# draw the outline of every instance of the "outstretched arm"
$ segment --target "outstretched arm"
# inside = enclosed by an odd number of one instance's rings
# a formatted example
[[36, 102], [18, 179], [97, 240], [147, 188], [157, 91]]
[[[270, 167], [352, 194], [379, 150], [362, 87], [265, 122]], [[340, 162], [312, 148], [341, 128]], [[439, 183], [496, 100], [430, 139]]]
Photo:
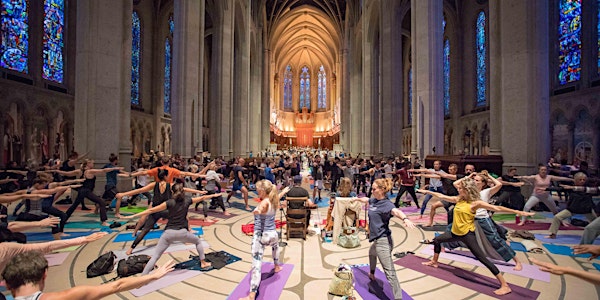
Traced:
[[539, 269], [545, 272], [549, 272], [553, 274], [560, 275], [566, 274], [574, 276], [585, 280], [595, 285], [600, 285], [600, 274], [596, 273], [589, 272], [581, 270], [576, 270], [570, 267], [560, 266], [547, 262], [543, 262], [538, 260], [534, 258], [530, 258], [531, 262], [539, 266]]
[[17, 221], [9, 222], [8, 227], [7, 227], [10, 231], [15, 232], [21, 232], [29, 229], [36, 228], [50, 227], [54, 227], [60, 223], [60, 218], [56, 217], [49, 217], [39, 221]]
[[527, 212], [516, 210], [501, 206], [492, 205], [484, 201], [478, 200], [480, 201], [476, 201], [472, 202], [471, 206], [473, 210], [475, 210], [479, 208], [483, 208], [489, 210], [497, 212], [505, 212], [514, 213], [521, 216], [532, 216], [536, 214], [533, 212]]
[[450, 202], [455, 203], [458, 201], [458, 197], [456, 196], [450, 196], [437, 192], [421, 189], [415, 190], [423, 194], [428, 194], [443, 200]]
[[163, 202], [163, 203], [159, 205], [146, 210], [136, 214], [128, 216], [121, 216], [121, 218], [126, 219], [131, 219], [140, 217], [162, 211], [167, 209], [167, 207], [166, 202]]
[[124, 197], [125, 196], [131, 196], [147, 192], [151, 191], [155, 186], [156, 182], [153, 182], [141, 188], [132, 190], [127, 192], [122, 193], [118, 193], [114, 196], [119, 199]]
[[391, 212], [393, 216], [394, 216], [403, 220], [404, 224], [405, 227], [410, 228], [415, 228], [415, 227], [414, 223], [410, 220], [408, 218], [400, 209], [396, 208], [393, 208]]

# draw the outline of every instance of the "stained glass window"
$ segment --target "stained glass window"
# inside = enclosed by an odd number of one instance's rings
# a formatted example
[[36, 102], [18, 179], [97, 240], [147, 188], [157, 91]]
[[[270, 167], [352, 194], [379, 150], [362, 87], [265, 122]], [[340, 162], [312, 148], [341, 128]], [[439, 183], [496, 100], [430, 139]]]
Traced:
[[559, 61], [558, 80], [561, 85], [579, 80], [581, 71], [581, 0], [559, 0], [559, 26], [558, 31], [559, 53]]
[[408, 117], [408, 125], [411, 125], [412, 123], [412, 66], [411, 66], [408, 72]]
[[134, 11], [132, 15], [132, 53], [131, 84], [131, 105], [140, 105], [139, 96], [140, 70], [140, 59], [141, 37], [141, 27], [140, 20], [138, 14]]
[[29, 47], [28, 40], [29, 36], [28, 29], [28, 0], [2, 0], [0, 20], [2, 39], [0, 47], [0, 66], [9, 69], [24, 73], [28, 73], [28, 55]]
[[482, 106], [486, 105], [486, 94], [487, 82], [486, 78], [487, 76], [486, 72], [487, 68], [486, 49], [486, 31], [485, 33], [486, 18], [485, 14], [482, 10], [478, 15], [476, 27], [476, 56], [477, 60], [476, 64], [477, 82], [477, 106]]
[[598, 0], [597, 3], [597, 30], [598, 46], [597, 44], [598, 52], [598, 56], [597, 60], [598, 68], [598, 74], [600, 74], [600, 0]]
[[173, 16], [172, 14], [169, 18], [169, 22], [168, 20], [169, 26], [169, 32], [171, 36], [173, 36], [175, 28]]
[[42, 75], [44, 79], [50, 80], [59, 83], [63, 83], [63, 67], [64, 31], [64, 0], [44, 0], [44, 24], [43, 47], [43, 70]]
[[291, 67], [289, 64], [286, 68], [284, 75], [283, 84], [284, 89], [283, 93], [284, 103], [284, 109], [292, 109], [292, 79], [293, 79]]
[[164, 113], [169, 114], [171, 113], [171, 76], [172, 54], [172, 49], [170, 41], [168, 37], [165, 41], [165, 58], [164, 81]]
[[444, 76], [443, 83], [443, 96], [444, 112], [444, 116], [450, 116], [450, 50], [449, 39], [445, 39], [444, 43], [443, 54], [443, 72]]
[[300, 75], [300, 110], [304, 107], [308, 108], [310, 111], [310, 76], [308, 66], [307, 68], [306, 66], [301, 69], [302, 71]]
[[325, 109], [327, 104], [326, 91], [327, 86], [326, 79], [326, 75], [323, 64], [322, 66], [321, 64], [318, 75], [318, 108], [321, 109]]

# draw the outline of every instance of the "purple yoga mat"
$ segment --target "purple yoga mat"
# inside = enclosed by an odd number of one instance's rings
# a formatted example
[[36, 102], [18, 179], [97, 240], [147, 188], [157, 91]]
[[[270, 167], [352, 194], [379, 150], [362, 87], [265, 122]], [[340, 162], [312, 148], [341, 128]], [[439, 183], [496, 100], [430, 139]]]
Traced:
[[415, 206], [407, 206], [405, 207], [399, 207], [399, 209], [405, 213], [413, 213], [420, 212], [420, 208], [418, 208]]
[[[522, 226], [518, 226], [517, 224], [513, 223], [502, 223], [499, 225], [501, 225], [514, 230], [549, 230], [550, 226], [550, 223], [539, 223], [535, 222], [537, 223], [528, 223]], [[562, 225], [561, 225], [559, 229], [562, 230], [583, 230], [584, 228], [573, 226], [566, 227]]]
[[137, 289], [130, 290], [131, 294], [137, 297], [140, 297], [150, 293], [158, 290], [186, 280], [196, 276], [202, 274], [202, 272], [193, 270], [182, 269], [180, 270], [175, 270], [166, 274], [166, 275], [159, 279], [151, 282], [148, 284]]
[[[544, 272], [539, 270], [539, 267], [527, 264], [522, 264], [523, 268], [521, 271], [513, 270], [514, 264], [501, 261], [490, 260], [498, 267], [498, 269], [502, 272], [546, 282], [550, 282], [550, 273]], [[440, 257], [446, 259], [465, 263], [482, 267], [486, 267], [482, 263], [477, 260], [470, 251], [453, 250], [450, 252], [446, 252], [440, 253]], [[433, 247], [426, 247], [419, 252], [422, 254], [430, 256], [434, 255]]]
[[476, 273], [452, 266], [440, 263], [438, 268], [422, 265], [423, 262], [427, 262], [429, 260], [413, 255], [408, 255], [396, 261], [395, 264], [411, 269], [424, 274], [444, 280], [449, 282], [495, 298], [520, 300], [525, 299], [538, 299], [540, 292], [532, 290], [508, 283], [512, 291], [509, 295], [499, 296], [494, 294], [494, 290], [499, 289], [499, 284], [496, 279], [481, 275]]
[[[557, 234], [556, 238], [554, 239], [545, 237], [549, 235], [547, 234], [535, 234], [535, 238], [539, 240], [544, 243], [561, 244], [572, 245], [576, 245], [580, 243], [582, 237], [579, 235], [573, 235]], [[600, 239], [596, 239], [593, 243], [593, 244], [598, 245], [600, 245]]]
[[[277, 273], [273, 273], [273, 263], [262, 263], [261, 273], [262, 275], [257, 297], [257, 299], [279, 299], [282, 291], [294, 267], [292, 264], [284, 264], [281, 271]], [[236, 288], [232, 292], [227, 299], [236, 300], [249, 294], [250, 290], [251, 273], [249, 271], [244, 278]]]
[[69, 256], [70, 252], [62, 252], [60, 253], [54, 253], [46, 254], [44, 255], [48, 262], [48, 266], [57, 266], [62, 264], [66, 259]]
[[[390, 299], [394, 299], [392, 288], [383, 272], [378, 267], [375, 272], [376, 281], [371, 281], [368, 275], [370, 271], [368, 266], [352, 267], [354, 279], [354, 287], [358, 294], [365, 300]], [[411, 300], [414, 298], [410, 297], [403, 289], [402, 294], [402, 300]]]

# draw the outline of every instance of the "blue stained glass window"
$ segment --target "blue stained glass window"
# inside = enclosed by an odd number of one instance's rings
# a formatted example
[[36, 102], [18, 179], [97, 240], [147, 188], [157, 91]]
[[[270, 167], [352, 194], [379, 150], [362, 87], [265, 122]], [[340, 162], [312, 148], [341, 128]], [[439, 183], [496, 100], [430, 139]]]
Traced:
[[412, 66], [411, 66], [408, 72], [408, 125], [411, 125], [412, 123]]
[[476, 56], [477, 60], [476, 64], [477, 84], [477, 106], [482, 106], [486, 105], [486, 94], [487, 82], [486, 78], [487, 76], [486, 72], [487, 70], [486, 47], [486, 31], [485, 33], [486, 18], [485, 14], [482, 10], [478, 15], [476, 27]]
[[581, 72], [581, 0], [559, 0], [559, 22], [558, 33], [559, 51], [558, 55], [559, 61], [558, 80], [561, 85], [579, 80]]
[[171, 36], [173, 36], [175, 28], [173, 16], [172, 14], [169, 18], [169, 22], [168, 20], [169, 26], [169, 31]]
[[284, 109], [292, 109], [292, 79], [293, 79], [291, 67], [289, 64], [286, 68], [284, 75], [283, 83], [284, 89], [283, 93], [284, 103]]
[[165, 41], [165, 59], [164, 82], [164, 113], [169, 114], [171, 113], [171, 74], [172, 56], [172, 52], [171, 43], [168, 37]]
[[327, 105], [327, 97], [326, 99], [327, 92], [326, 87], [327, 89], [326, 75], [323, 64], [322, 66], [321, 64], [318, 75], [318, 108], [321, 109], [325, 109]]
[[300, 108], [301, 110], [304, 106], [310, 110], [310, 76], [308, 68], [306, 66], [301, 69], [302, 71], [300, 75]]
[[28, 29], [28, 0], [2, 0], [2, 5], [1, 10], [0, 21], [2, 40], [0, 47], [0, 66], [9, 69], [24, 73], [28, 73], [28, 55], [29, 47], [28, 40], [29, 36]]
[[598, 0], [597, 3], [597, 30], [598, 46], [597, 44], [598, 52], [598, 56], [597, 60], [598, 68], [598, 74], [600, 74], [600, 0]]
[[140, 105], [139, 97], [140, 69], [140, 59], [141, 37], [141, 27], [140, 20], [138, 14], [134, 11], [132, 15], [132, 53], [131, 84], [131, 104], [136, 105]]
[[445, 39], [444, 43], [443, 54], [443, 72], [444, 76], [443, 83], [443, 96], [444, 112], [444, 116], [450, 116], [450, 50], [449, 39]]
[[59, 83], [63, 83], [63, 74], [64, 76], [63, 63], [64, 35], [64, 0], [44, 0], [44, 12], [45, 10], [44, 21], [43, 50], [43, 78], [49, 80]]

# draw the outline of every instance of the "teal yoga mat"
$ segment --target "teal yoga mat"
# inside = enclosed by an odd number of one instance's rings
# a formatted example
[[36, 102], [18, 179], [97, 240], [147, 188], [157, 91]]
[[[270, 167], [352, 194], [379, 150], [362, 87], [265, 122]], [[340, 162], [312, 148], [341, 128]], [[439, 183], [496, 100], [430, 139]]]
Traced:
[[[135, 239], [134, 235], [133, 237], [130, 231], [126, 233], [121, 233], [117, 235], [113, 241], [114, 242], [128, 242], [136, 240]], [[156, 231], [151, 231], [145, 236], [143, 240], [155, 239], [159, 239], [163, 232], [163, 230], [154, 230]], [[203, 235], [203, 231], [202, 227], [193, 227], [192, 230], [196, 231], [198, 236], [199, 235]]]

